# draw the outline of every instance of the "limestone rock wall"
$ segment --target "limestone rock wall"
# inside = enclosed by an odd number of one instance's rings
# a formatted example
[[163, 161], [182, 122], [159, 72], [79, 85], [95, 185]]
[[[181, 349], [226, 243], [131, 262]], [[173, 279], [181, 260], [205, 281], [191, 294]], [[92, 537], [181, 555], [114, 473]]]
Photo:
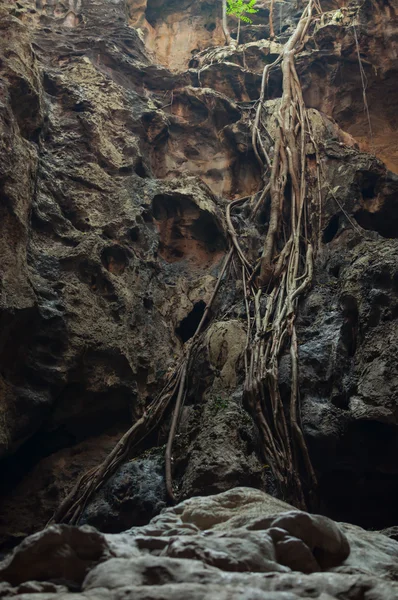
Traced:
[[382, 534], [335, 522], [325, 517], [292, 510], [290, 506], [257, 490], [240, 487], [215, 496], [193, 498], [165, 511], [144, 527], [133, 528], [121, 534], [101, 534], [90, 526], [75, 527], [56, 525], [29, 537], [0, 564], [0, 597], [37, 600], [109, 598], [138, 598], [144, 600], [183, 599], [189, 596], [195, 599], [295, 600], [312, 598], [334, 600], [388, 600], [398, 595], [397, 572], [398, 543]]
[[[211, 296], [228, 246], [224, 213], [227, 201], [257, 192], [262, 182], [250, 139], [250, 110], [259, 95], [263, 65], [274, 60], [298, 19], [300, 5], [275, 2], [276, 41], [269, 40], [267, 3], [262, 6], [252, 25], [242, 30], [243, 46], [224, 48], [217, 3], [134, 2], [125, 0], [17, 0], [0, 6], [0, 325], [0, 440], [1, 468], [0, 537], [5, 550], [43, 526], [82, 473], [100, 462], [163, 384], [196, 327]], [[395, 99], [397, 91], [397, 15], [392, 2], [368, 0], [360, 5], [341, 3], [343, 18], [335, 20], [335, 3], [321, 2], [326, 14], [318, 18], [314, 33], [296, 59], [305, 97], [320, 143], [323, 176], [322, 235], [314, 286], [303, 303], [298, 326], [303, 427], [320, 481], [320, 510], [336, 518], [378, 528], [395, 525], [398, 494], [396, 452], [398, 441], [397, 406], [397, 180]], [[254, 424], [241, 404], [245, 337], [244, 309], [240, 279], [232, 270], [218, 297], [197, 355], [175, 447], [175, 477], [181, 497], [220, 492], [242, 484], [275, 492]], [[157, 499], [141, 513], [148, 518], [164, 504], [164, 487], [154, 475], [145, 480], [146, 466], [160, 463], [167, 434], [167, 422], [134, 452], [144, 463], [139, 475], [130, 463], [89, 510], [87, 521], [116, 531], [136, 524], [125, 519], [130, 503], [140, 503], [130, 488], [142, 481], [143, 494], [153, 493]], [[281, 91], [281, 77], [277, 69], [270, 78], [267, 105], [271, 133]], [[241, 234], [247, 252], [255, 261], [261, 248], [257, 229]], [[258, 225], [264, 232], [268, 216], [263, 210]], [[282, 375], [281, 387], [288, 393], [289, 381]], [[363, 80], [369, 113], [364, 112]]]

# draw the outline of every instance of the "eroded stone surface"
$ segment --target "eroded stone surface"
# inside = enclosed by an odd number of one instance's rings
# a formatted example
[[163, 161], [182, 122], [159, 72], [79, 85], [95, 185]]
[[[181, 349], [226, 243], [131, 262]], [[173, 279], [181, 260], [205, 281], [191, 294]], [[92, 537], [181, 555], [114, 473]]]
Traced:
[[[173, 508], [166, 509], [147, 526], [133, 529], [122, 534], [104, 535], [89, 527], [54, 526], [25, 540], [0, 566], [0, 574], [5, 582], [0, 589], [0, 597], [49, 599], [58, 598], [145, 598], [149, 600], [164, 598], [234, 598], [295, 600], [301, 598], [357, 600], [362, 598], [386, 600], [395, 597], [397, 590], [397, 574], [393, 567], [398, 551], [398, 543], [378, 533], [374, 534], [351, 526], [339, 525], [327, 518], [289, 510], [289, 506], [257, 490], [246, 488], [237, 488], [216, 496], [192, 498]], [[202, 518], [198, 515], [212, 516], [211, 525]]]
[[[268, 5], [263, 5], [253, 26], [241, 29], [244, 46], [220, 48], [219, 6], [202, 2], [187, 4], [90, 0], [3, 2], [0, 11], [0, 125], [1, 129], [0, 202], [1, 295], [0, 454], [4, 458], [0, 532], [6, 549], [45, 524], [82, 472], [97, 465], [161, 387], [197, 325], [212, 294], [228, 243], [224, 213], [227, 200], [256, 192], [261, 183], [251, 143], [248, 117], [258, 97], [264, 64], [273, 62], [302, 10], [294, 2], [275, 3], [276, 41], [268, 39]], [[343, 7], [343, 19], [335, 20], [336, 6], [344, 3], [321, 2], [325, 11], [296, 61], [319, 147], [323, 177], [321, 216], [312, 210], [313, 227], [322, 229], [314, 286], [303, 306], [298, 324], [303, 425], [320, 482], [320, 511], [379, 529], [397, 523], [396, 323], [397, 319], [397, 178], [374, 156], [358, 151], [370, 148], [355, 32], [367, 81], [367, 98], [376, 154], [394, 169], [396, 125], [392, 99], [396, 96], [395, 9], [390, 2], [370, 0], [358, 6]], [[182, 497], [225, 490], [241, 483], [277, 492], [254, 427], [241, 403], [245, 317], [239, 273], [233, 271], [213, 306], [212, 323], [198, 349], [174, 451], [176, 490]], [[258, 259], [269, 215], [263, 208], [254, 227], [246, 228], [244, 209], [232, 217], [251, 263]], [[281, 73], [275, 68], [269, 80], [267, 105], [270, 155], [281, 89]], [[287, 549], [302, 559], [302, 543], [292, 534], [277, 541], [281, 558]], [[309, 186], [317, 187], [316, 157], [311, 143], [306, 150], [310, 169]], [[162, 447], [167, 437], [168, 422], [147, 443]], [[281, 369], [281, 390], [289, 397], [288, 358]], [[175, 522], [175, 532], [197, 531], [192, 522]], [[311, 551], [305, 558], [307, 572], [315, 569]], [[131, 481], [122, 499], [137, 497]], [[159, 485], [155, 505], [161, 508], [163, 486]], [[157, 545], [154, 537], [141, 544]], [[193, 582], [192, 594], [202, 594]]]

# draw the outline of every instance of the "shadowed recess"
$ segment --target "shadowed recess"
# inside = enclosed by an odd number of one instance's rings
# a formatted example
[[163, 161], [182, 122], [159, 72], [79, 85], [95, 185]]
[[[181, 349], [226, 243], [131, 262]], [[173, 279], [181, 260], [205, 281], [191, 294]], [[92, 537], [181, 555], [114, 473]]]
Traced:
[[219, 259], [221, 254], [226, 249], [226, 240], [216, 217], [211, 213], [200, 208], [190, 199], [184, 196], [163, 194], [155, 196], [152, 203], [153, 214], [156, 221], [160, 237], [159, 252], [163, 259], [171, 263], [185, 259], [198, 265], [205, 267]]

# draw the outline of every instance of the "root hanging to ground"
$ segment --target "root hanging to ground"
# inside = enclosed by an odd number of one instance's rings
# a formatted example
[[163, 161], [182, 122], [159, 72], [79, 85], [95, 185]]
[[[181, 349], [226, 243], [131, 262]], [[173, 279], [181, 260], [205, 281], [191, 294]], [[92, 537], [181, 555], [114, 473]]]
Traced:
[[228, 266], [232, 257], [233, 249], [231, 248], [225, 259], [214, 290], [194, 335], [186, 344], [183, 354], [164, 387], [158, 395], [145, 410], [143, 414], [122, 437], [107, 457], [99, 466], [88, 471], [80, 478], [74, 487], [61, 504], [48, 524], [55, 523], [62, 523], [77, 524], [87, 504], [99, 488], [115, 473], [118, 468], [128, 457], [132, 449], [143, 441], [160, 423], [167, 409], [176, 396], [176, 399], [165, 456], [166, 489], [170, 500], [175, 501], [172, 478], [172, 466], [171, 462], [172, 448], [181, 409], [182, 401], [186, 388], [187, 373], [192, 350], [203, 328]]
[[226, 45], [230, 45], [231, 43], [231, 38], [229, 30], [227, 23], [227, 0], [222, 0], [222, 27]]
[[[50, 522], [77, 524], [87, 504], [96, 492], [131, 454], [132, 450], [160, 424], [171, 404], [175, 400], [165, 455], [166, 490], [170, 500], [175, 501], [172, 471], [172, 450], [188, 382], [192, 351], [199, 339], [231, 259], [235, 256], [240, 261], [246, 311], [247, 337], [245, 352], [245, 372], [244, 399], [259, 429], [263, 446], [263, 453], [272, 471], [282, 497], [299, 508], [313, 508], [317, 483], [300, 423], [300, 401], [298, 375], [298, 346], [295, 322], [299, 299], [312, 283], [314, 254], [319, 242], [321, 222], [314, 228], [310, 213], [312, 198], [307, 186], [306, 143], [315, 144], [295, 65], [295, 55], [302, 47], [312, 19], [314, 0], [309, 0], [295, 30], [278, 58], [264, 68], [260, 94], [252, 127], [252, 141], [255, 155], [263, 170], [264, 185], [255, 204], [254, 197], [236, 199], [227, 206], [226, 219], [231, 245], [216, 283], [215, 289], [193, 338], [186, 343], [182, 357], [161, 391], [131, 428], [127, 431], [102, 463], [82, 476], [62, 503]], [[251, 265], [245, 254], [231, 218], [233, 207], [251, 201], [251, 217], [252, 221], [265, 201], [269, 202], [270, 216], [261, 259], [258, 265]], [[277, 126], [272, 157], [267, 147], [270, 136], [264, 125], [266, 92], [270, 71], [280, 65], [283, 77], [283, 92], [277, 116]], [[279, 365], [282, 353], [290, 356], [290, 399], [282, 399], [279, 384]], [[321, 189], [318, 181], [317, 208], [320, 212]]]
[[270, 0], [269, 17], [269, 22], [270, 38], [272, 41], [275, 37], [275, 35], [273, 23], [273, 16], [274, 4], [274, 0]]
[[[297, 335], [295, 323], [299, 298], [311, 284], [313, 272], [314, 235], [308, 230], [310, 197], [307, 189], [305, 146], [311, 135], [310, 126], [295, 65], [295, 55], [302, 47], [312, 19], [314, 0], [309, 0], [294, 32], [286, 44], [280, 57], [272, 64], [264, 68], [260, 96], [252, 129], [252, 142], [257, 159], [264, 167], [264, 180], [269, 173], [269, 182], [261, 196], [270, 195], [270, 212], [268, 229], [265, 237], [257, 282], [250, 279], [245, 280], [247, 318], [250, 334], [246, 349], [245, 399], [258, 426], [263, 441], [264, 453], [284, 499], [302, 509], [313, 503], [317, 483], [300, 423]], [[278, 113], [273, 157], [271, 162], [265, 149], [267, 137], [262, 129], [262, 117], [269, 71], [281, 63], [283, 91]], [[282, 400], [279, 385], [279, 364], [282, 353], [290, 353], [290, 401], [288, 406]], [[306, 497], [303, 487], [303, 478], [310, 493]], [[254, 309], [254, 317], [250, 317], [250, 303]], [[258, 203], [254, 208], [253, 214], [259, 209]]]
[[359, 68], [361, 80], [364, 109], [367, 118], [369, 130], [370, 142], [370, 148], [371, 152], [375, 153], [374, 146], [374, 139], [372, 126], [366, 92], [367, 84], [367, 80], [365, 72], [362, 63], [357, 32], [354, 22], [352, 26], [353, 28], [354, 36], [356, 47], [356, 51], [358, 59]]

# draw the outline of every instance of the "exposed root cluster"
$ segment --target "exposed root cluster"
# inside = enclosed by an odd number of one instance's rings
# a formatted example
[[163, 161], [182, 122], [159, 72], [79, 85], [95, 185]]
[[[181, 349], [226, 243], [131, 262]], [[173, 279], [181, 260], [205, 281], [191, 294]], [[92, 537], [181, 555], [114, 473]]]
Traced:
[[[308, 489], [315, 493], [316, 479], [300, 424], [297, 338], [295, 322], [299, 298], [311, 284], [313, 273], [314, 236], [309, 227], [309, 207], [311, 200], [306, 181], [306, 142], [313, 140], [311, 126], [303, 100], [301, 87], [295, 66], [295, 54], [302, 48], [312, 17], [314, 0], [309, 0], [295, 31], [286, 44], [280, 57], [272, 64], [264, 68], [261, 91], [252, 131], [252, 140], [257, 158], [264, 168], [264, 179], [269, 179], [259, 200], [269, 202], [269, 226], [265, 238], [257, 285], [243, 263], [243, 280], [247, 298], [254, 303], [254, 318], [250, 316], [249, 307], [247, 302], [248, 338], [246, 353], [245, 397], [261, 432], [266, 456], [284, 498], [297, 506], [305, 508], [307, 504], [302, 485], [302, 476], [305, 471]], [[277, 117], [277, 128], [272, 161], [266, 150], [267, 139], [262, 121], [266, 88], [270, 70], [280, 63], [283, 77], [283, 93]], [[284, 406], [279, 390], [279, 363], [281, 356], [290, 346], [291, 388], [289, 407]]]
[[186, 391], [187, 374], [193, 349], [207, 320], [211, 307], [216, 296], [233, 253], [232, 248], [226, 257], [211, 298], [193, 337], [186, 343], [184, 352], [176, 367], [169, 377], [164, 387], [145, 410], [139, 420], [126, 432], [103, 462], [98, 466], [86, 472], [78, 481], [74, 487], [61, 504], [49, 523], [62, 523], [77, 524], [86, 506], [97, 490], [115, 473], [118, 468], [129, 456], [132, 450], [142, 442], [160, 423], [165, 413], [174, 398], [176, 398], [165, 455], [166, 488], [170, 501], [175, 502], [172, 475], [172, 448], [183, 401]]
[[[172, 473], [172, 447], [185, 394], [192, 351], [202, 331], [210, 309], [232, 257], [236, 256], [240, 261], [247, 317], [247, 341], [245, 353], [245, 376], [244, 397], [261, 434], [264, 453], [284, 499], [303, 509], [312, 503], [311, 493], [306, 495], [305, 489], [315, 494], [316, 479], [300, 424], [297, 335], [295, 323], [299, 299], [311, 284], [313, 275], [313, 256], [319, 231], [310, 226], [309, 211], [313, 199], [306, 182], [306, 143], [311, 142], [315, 145], [295, 65], [295, 55], [302, 47], [311, 22], [314, 8], [318, 9], [313, 0], [309, 0], [296, 29], [276, 61], [264, 69], [260, 96], [252, 126], [254, 151], [263, 169], [264, 187], [255, 203], [251, 197], [234, 200], [227, 206], [226, 219], [232, 244], [221, 271], [212, 297], [194, 336], [187, 343], [182, 357], [162, 390], [146, 409], [143, 415], [125, 434], [100, 466], [84, 474], [56, 512], [52, 521], [76, 524], [90, 499], [99, 488], [116, 470], [132, 451], [160, 422], [175, 398], [175, 402], [165, 457], [166, 485], [169, 498], [174, 501]], [[231, 218], [231, 211], [240, 204], [251, 202], [251, 216], [253, 220], [263, 203], [269, 203], [269, 224], [263, 247], [263, 253], [258, 265], [251, 265], [242, 248]], [[278, 114], [278, 123], [273, 152], [267, 150], [269, 135], [265, 128], [265, 104], [267, 84], [270, 70], [281, 65], [283, 77], [283, 92]], [[290, 352], [291, 380], [290, 400], [288, 405], [282, 401], [279, 385], [279, 364], [282, 353]]]

